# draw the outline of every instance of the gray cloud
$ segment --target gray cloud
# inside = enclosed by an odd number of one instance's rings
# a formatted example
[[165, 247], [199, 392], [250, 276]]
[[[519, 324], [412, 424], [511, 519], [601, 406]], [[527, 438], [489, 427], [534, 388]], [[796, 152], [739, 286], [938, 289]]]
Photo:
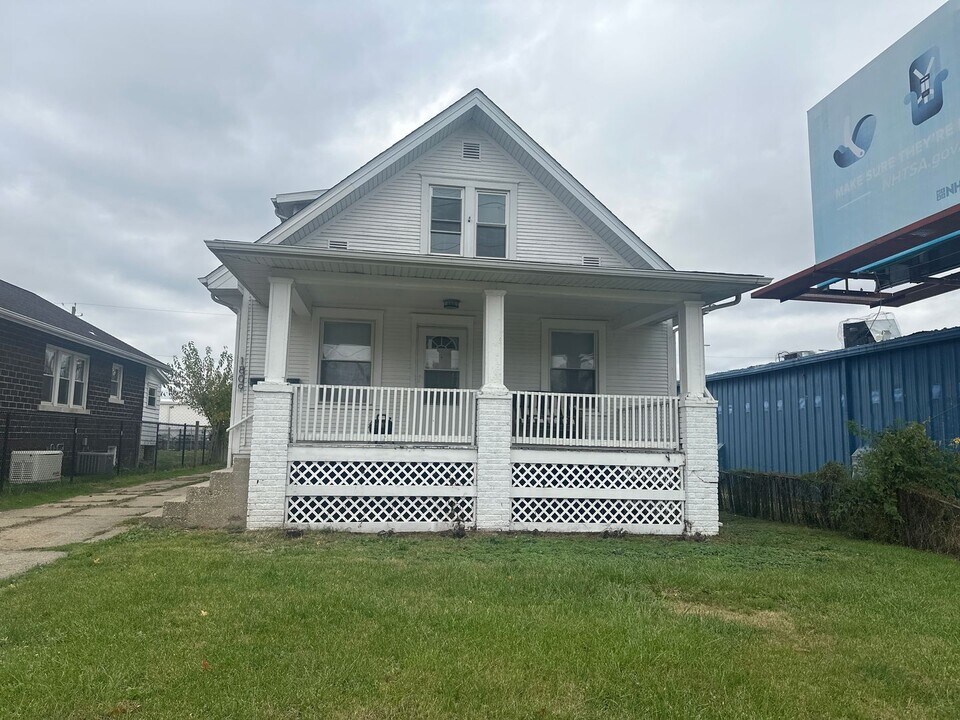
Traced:
[[[189, 339], [216, 346], [232, 344], [233, 322], [194, 280], [216, 264], [201, 242], [210, 237], [252, 240], [276, 224], [268, 198], [275, 193], [329, 186], [470, 89], [478, 85], [652, 246], [679, 268], [767, 273], [778, 278], [811, 264], [812, 247], [805, 111], [935, 8], [939, 2], [703, 2], [377, 3], [7, 3], [0, 6], [0, 276], [59, 302], [79, 301], [86, 318], [165, 360]], [[749, 301], [708, 318], [708, 366], [718, 369], [760, 362], [781, 350], [836, 347], [836, 323], [857, 311], [849, 308]], [[906, 331], [951, 324], [948, 296], [896, 312]], [[92, 304], [176, 309], [213, 315], [118, 310]], [[857, 35], [849, 36], [848, 16], [859, 17]]]

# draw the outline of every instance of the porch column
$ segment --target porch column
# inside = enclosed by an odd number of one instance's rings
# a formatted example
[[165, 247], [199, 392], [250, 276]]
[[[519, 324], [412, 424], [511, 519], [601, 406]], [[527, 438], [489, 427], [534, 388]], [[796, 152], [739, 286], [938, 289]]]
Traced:
[[253, 428], [250, 455], [250, 470], [248, 484], [247, 529], [258, 529], [282, 526], [284, 522], [286, 485], [288, 477], [288, 449], [290, 433], [293, 388], [289, 384], [264, 382], [253, 386]]
[[292, 400], [292, 387], [286, 383], [286, 368], [294, 287], [292, 279], [271, 277], [268, 312], [264, 381], [253, 386], [253, 427], [250, 453], [250, 471], [248, 484], [247, 529], [282, 527], [284, 523], [286, 486], [288, 477], [288, 447], [290, 440]]
[[681, 391], [679, 405], [679, 426], [681, 449], [685, 455], [684, 478], [684, 493], [685, 527], [687, 532], [713, 536], [719, 532], [718, 499], [718, 471], [716, 402], [706, 390], [705, 377], [704, 342], [702, 306], [699, 302], [684, 302], [679, 309], [679, 350]]
[[504, 383], [504, 324], [505, 292], [500, 290], [484, 290], [483, 383], [477, 398], [477, 446], [478, 450], [476, 524], [478, 530], [508, 530], [510, 526], [511, 482], [511, 468], [510, 459], [512, 415], [510, 394]]
[[680, 396], [695, 395], [703, 396], [706, 388], [705, 380], [704, 339], [702, 305], [697, 301], [685, 301], [679, 307], [679, 348], [680, 370]]
[[504, 383], [504, 332], [505, 290], [484, 290], [483, 373], [483, 383], [481, 391], [485, 393], [506, 393], [507, 389]]
[[287, 352], [288, 348], [294, 280], [287, 278], [271, 277], [269, 298], [265, 368], [265, 382], [270, 383], [284, 383], [286, 378]]

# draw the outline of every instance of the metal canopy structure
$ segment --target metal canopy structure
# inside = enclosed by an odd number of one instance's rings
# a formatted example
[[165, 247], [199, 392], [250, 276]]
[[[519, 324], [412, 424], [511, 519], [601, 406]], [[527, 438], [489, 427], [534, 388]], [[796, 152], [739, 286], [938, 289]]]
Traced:
[[[872, 306], [898, 307], [960, 288], [960, 271], [954, 271], [960, 264], [960, 204], [942, 212], [836, 256], [752, 293], [754, 298], [857, 304]], [[874, 290], [849, 288], [851, 281], [874, 281]]]

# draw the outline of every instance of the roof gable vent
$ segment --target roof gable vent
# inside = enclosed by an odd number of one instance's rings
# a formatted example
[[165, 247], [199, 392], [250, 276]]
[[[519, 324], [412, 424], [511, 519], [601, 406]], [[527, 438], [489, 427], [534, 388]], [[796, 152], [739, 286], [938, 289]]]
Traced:
[[582, 256], [582, 265], [584, 266], [597, 267], [601, 266], [601, 258], [598, 256]]
[[332, 239], [328, 241], [328, 248], [332, 250], [342, 250], [344, 251], [349, 249], [348, 240], [343, 240]]
[[462, 159], [471, 160], [481, 160], [481, 147], [479, 142], [462, 141]]

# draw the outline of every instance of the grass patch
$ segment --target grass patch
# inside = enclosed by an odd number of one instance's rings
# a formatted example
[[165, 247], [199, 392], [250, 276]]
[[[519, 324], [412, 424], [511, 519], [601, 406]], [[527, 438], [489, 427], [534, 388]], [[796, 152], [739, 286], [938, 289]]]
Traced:
[[8, 718], [321, 718], [784, 718], [954, 718], [960, 703], [960, 563], [942, 556], [844, 538], [834, 533], [729, 517], [721, 538], [702, 543], [656, 538], [553, 537], [541, 535], [446, 537], [371, 537], [312, 532], [293, 539], [278, 533], [224, 533], [137, 529], [103, 544], [77, 546], [66, 559], [0, 585], [0, 707]]
[[222, 467], [222, 465], [208, 465], [192, 468], [180, 468], [152, 473], [125, 471], [121, 475], [91, 476], [81, 476], [72, 481], [67, 479], [52, 483], [42, 483], [22, 485], [5, 484], [0, 494], [0, 511], [33, 507], [37, 505], [64, 500], [76, 496], [113, 490], [120, 488], [138, 485], [151, 481], [205, 473]]

